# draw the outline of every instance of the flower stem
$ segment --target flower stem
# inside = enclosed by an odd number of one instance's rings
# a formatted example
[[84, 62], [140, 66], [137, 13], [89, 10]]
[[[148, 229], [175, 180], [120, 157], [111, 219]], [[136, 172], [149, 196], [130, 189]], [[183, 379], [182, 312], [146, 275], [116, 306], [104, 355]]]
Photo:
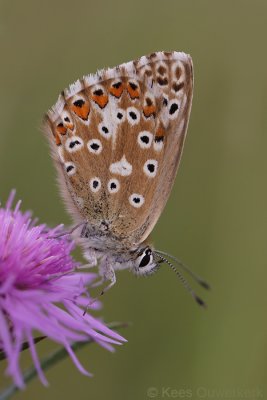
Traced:
[[[43, 358], [40, 363], [43, 371], [47, 370], [52, 366], [56, 364], [60, 361], [66, 358], [69, 354], [64, 347], [60, 347], [60, 348], [52, 352], [46, 357]], [[16, 393], [19, 389], [15, 384], [11, 384], [10, 386], [3, 390], [0, 394], [0, 400], [6, 400]], [[31, 367], [25, 371], [23, 375], [23, 379], [25, 383], [27, 383], [34, 379], [37, 375], [37, 370], [33, 367]], [[75, 342], [71, 345], [74, 352], [75, 352], [84, 347], [88, 344], [94, 342], [94, 340], [90, 338], [85, 342]], [[129, 324], [124, 322], [113, 322], [106, 325], [112, 329], [117, 329], [129, 326]]]
[[[40, 336], [35, 338], [34, 339], [34, 343], [36, 344], [42, 340], [46, 338], [46, 336]], [[29, 348], [29, 344], [28, 342], [24, 342], [21, 347], [21, 350], [19, 351], [23, 351]], [[0, 361], [5, 360], [6, 358], [6, 356], [4, 352], [2, 351], [0, 351]]]

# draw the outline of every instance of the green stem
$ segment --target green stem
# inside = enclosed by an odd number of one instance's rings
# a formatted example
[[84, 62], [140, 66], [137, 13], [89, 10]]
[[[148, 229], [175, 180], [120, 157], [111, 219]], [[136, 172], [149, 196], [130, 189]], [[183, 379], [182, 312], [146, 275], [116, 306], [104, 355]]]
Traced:
[[[68, 353], [64, 347], [60, 347], [60, 348], [54, 351], [47, 356], [42, 359], [40, 363], [43, 371], [47, 370], [52, 366], [56, 364], [68, 356]], [[0, 400], [7, 400], [20, 389], [14, 384], [11, 384], [8, 388], [4, 389], [0, 394]], [[23, 374], [23, 379], [25, 383], [29, 382], [37, 376], [37, 372], [34, 366], [26, 370]], [[94, 340], [90, 339], [85, 342], [73, 342], [72, 347], [73, 351], [75, 352], [84, 347], [88, 344], [94, 342]], [[126, 327], [130, 324], [127, 323], [119, 322], [113, 322], [106, 325], [112, 329], [116, 329]]]
[[[23, 351], [29, 348], [29, 344], [28, 342], [24, 342], [21, 347], [21, 350], [19, 351]], [[42, 340], [46, 338], [46, 336], [42, 336], [34, 338], [34, 343], [36, 344]], [[2, 351], [0, 351], [0, 361], [5, 360], [7, 358], [5, 353]]]

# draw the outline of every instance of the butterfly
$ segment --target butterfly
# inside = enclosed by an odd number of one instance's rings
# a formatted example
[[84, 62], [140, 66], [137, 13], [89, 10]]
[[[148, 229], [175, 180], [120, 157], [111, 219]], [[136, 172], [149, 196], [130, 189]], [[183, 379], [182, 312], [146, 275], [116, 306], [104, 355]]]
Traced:
[[[156, 52], [113, 68], [103, 69], [92, 75], [87, 75], [77, 81], [62, 92], [54, 106], [49, 110], [44, 119], [44, 131], [49, 141], [53, 158], [57, 169], [59, 186], [66, 206], [78, 227], [82, 227], [79, 233], [85, 256], [94, 265], [99, 264], [99, 273], [103, 281], [109, 281], [108, 290], [116, 281], [115, 270], [129, 269], [138, 275], [148, 275], [156, 271], [163, 261], [173, 268], [180, 279], [200, 305], [205, 304], [195, 293], [167, 256], [181, 265], [179, 261], [174, 257], [154, 249], [150, 242], [149, 237], [169, 197], [175, 178], [182, 152], [191, 109], [193, 90], [193, 68], [191, 56], [181, 52]], [[206, 283], [189, 271], [203, 287], [207, 287]]]

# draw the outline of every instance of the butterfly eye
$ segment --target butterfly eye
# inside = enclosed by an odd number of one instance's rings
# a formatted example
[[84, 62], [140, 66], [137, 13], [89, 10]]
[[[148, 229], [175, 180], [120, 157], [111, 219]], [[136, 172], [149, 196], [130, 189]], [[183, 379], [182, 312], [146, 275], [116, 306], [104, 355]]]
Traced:
[[134, 269], [133, 271], [138, 275], [149, 275], [156, 271], [159, 265], [159, 263], [155, 260], [153, 252], [151, 248], [149, 247], [145, 247], [147, 248], [143, 248], [138, 252], [138, 256], [135, 262]]
[[145, 250], [144, 255], [141, 259], [139, 266], [139, 268], [147, 267], [146, 266], [151, 262], [151, 257], [152, 259], [151, 255], [152, 253], [150, 249], [146, 249], [148, 250]]

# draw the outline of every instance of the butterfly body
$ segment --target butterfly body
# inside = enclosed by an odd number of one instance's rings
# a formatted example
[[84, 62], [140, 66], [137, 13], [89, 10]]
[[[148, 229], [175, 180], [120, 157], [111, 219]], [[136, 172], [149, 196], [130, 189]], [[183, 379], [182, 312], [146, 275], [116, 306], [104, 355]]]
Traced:
[[191, 108], [193, 88], [193, 70], [190, 56], [176, 52], [158, 52], [114, 68], [100, 71], [95, 75], [86, 76], [76, 82], [63, 92], [55, 105], [45, 116], [45, 131], [50, 143], [53, 157], [56, 165], [62, 194], [68, 209], [76, 223], [83, 223], [78, 236], [87, 256], [99, 260], [100, 274], [106, 278], [114, 281], [114, 270], [128, 268], [139, 274], [150, 273], [156, 269], [161, 261], [152, 247], [147, 244], [148, 238], [166, 203], [173, 185], [182, 151]]

